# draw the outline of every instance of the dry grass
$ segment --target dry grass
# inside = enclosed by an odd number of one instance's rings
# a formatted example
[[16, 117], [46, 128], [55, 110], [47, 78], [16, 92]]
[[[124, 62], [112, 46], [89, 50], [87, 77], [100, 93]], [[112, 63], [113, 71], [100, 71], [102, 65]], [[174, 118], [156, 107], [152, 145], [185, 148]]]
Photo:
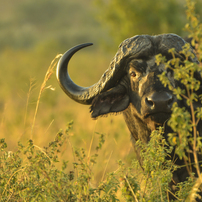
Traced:
[[[94, 167], [95, 179], [94, 183], [105, 177], [107, 172], [115, 170], [117, 167], [117, 160], [121, 159], [125, 159], [126, 162], [130, 162], [131, 155], [133, 155], [133, 151], [130, 140], [130, 136], [123, 119], [122, 115], [110, 115], [107, 117], [100, 118], [95, 121], [91, 119], [89, 111], [89, 106], [78, 104], [66, 96], [60, 88], [55, 78], [54, 70], [57, 59], [60, 55], [58, 55], [48, 68], [48, 69], [40, 85], [37, 79], [31, 79], [27, 78], [29, 82], [25, 89], [21, 89], [22, 83], [17, 80], [15, 88], [18, 90], [12, 94], [13, 87], [13, 83], [10, 83], [9, 91], [7, 91], [7, 95], [2, 92], [1, 97], [6, 97], [1, 100], [2, 108], [0, 108], [0, 124], [1, 138], [5, 138], [8, 145], [8, 150], [15, 150], [18, 141], [27, 142], [30, 138], [33, 139], [35, 145], [41, 147], [45, 146], [54, 139], [57, 132], [61, 129], [65, 130], [67, 123], [72, 120], [74, 121], [73, 130], [72, 130], [70, 139], [71, 145], [67, 142], [63, 148], [63, 150], [61, 158], [67, 159], [71, 162], [74, 160], [71, 147], [82, 147], [93, 154], [98, 141], [98, 136], [94, 132], [104, 133], [106, 140], [99, 157], [99, 161]], [[109, 55], [105, 59], [100, 57], [100, 53], [94, 54], [95, 61], [86, 62], [92, 55], [86, 52], [84, 55], [80, 54], [81, 61], [76, 59], [71, 62], [71, 74], [73, 78], [77, 75], [78, 79], [81, 75], [86, 78], [83, 82], [87, 85], [91, 84], [97, 80], [108, 66], [109, 60]], [[94, 75], [90, 72], [90, 75], [84, 75], [81, 71], [78, 76], [78, 69], [80, 68], [80, 64], [83, 64], [81, 70], [88, 72], [97, 65], [97, 71]], [[27, 61], [25, 60], [20, 61], [20, 56], [19, 59], [19, 66], [26, 65]], [[43, 76], [37, 73], [40, 76], [40, 80]], [[54, 86], [54, 91], [50, 90]], [[32, 65], [36, 65], [35, 61]], [[38, 71], [41, 68], [37, 67]]]
[[[53, 75], [54, 69], [55, 68], [58, 61], [56, 60], [62, 56], [62, 54], [58, 54], [52, 61], [46, 73], [42, 84], [40, 89], [36, 105], [33, 121], [31, 129], [31, 132], [30, 139], [33, 139], [33, 135], [36, 118], [38, 111], [40, 100], [42, 93], [45, 89], [49, 89], [54, 90], [54, 89], [51, 85], [47, 86], [46, 87], [47, 82], [51, 77], [52, 73]], [[28, 94], [28, 99], [29, 97], [29, 92]], [[31, 88], [31, 85], [30, 86]], [[30, 90], [29, 91], [30, 93]]]

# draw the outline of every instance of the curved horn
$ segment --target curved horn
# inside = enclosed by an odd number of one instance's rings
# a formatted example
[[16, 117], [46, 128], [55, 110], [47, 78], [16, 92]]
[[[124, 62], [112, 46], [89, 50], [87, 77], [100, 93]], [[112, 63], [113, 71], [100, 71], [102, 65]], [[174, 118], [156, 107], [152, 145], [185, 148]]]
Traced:
[[84, 43], [86, 44], [81, 44], [74, 47], [69, 50], [63, 54], [63, 55], [60, 59], [57, 65], [56, 76], [59, 83], [64, 92], [71, 98], [76, 101], [82, 104], [90, 104], [93, 98], [90, 95], [89, 97], [89, 93], [90, 87], [87, 88], [79, 86], [74, 83], [70, 77], [68, 73], [68, 64], [72, 56], [78, 51], [83, 48], [93, 45], [92, 43]]
[[[119, 80], [126, 74], [125, 69], [127, 58], [132, 54], [137, 54], [140, 52], [146, 47], [151, 44], [145, 36], [141, 37], [145, 41], [142, 46], [139, 47], [139, 41], [138, 43], [139, 36], [135, 36], [135, 37], [125, 40], [119, 47], [118, 51], [115, 56], [111, 62], [109, 67], [104, 73], [98, 82], [91, 86], [86, 88], [76, 85], [71, 79], [68, 73], [68, 64], [71, 58], [76, 52], [85, 47], [92, 45], [92, 43], [87, 43], [78, 45], [67, 51], [61, 58], [58, 63], [56, 73], [57, 78], [60, 85], [63, 90], [69, 97], [78, 102], [82, 104], [91, 104], [96, 95], [106, 91], [118, 84]], [[135, 45], [137, 40], [138, 47]]]
[[83, 87], [79, 86], [73, 82], [68, 73], [68, 64], [71, 58], [76, 52], [85, 47], [92, 45], [92, 43], [84, 43], [86, 44], [81, 44], [76, 46], [72, 48], [66, 52], [64, 54], [60, 59], [57, 66], [56, 75], [58, 81], [61, 87], [66, 94], [72, 99], [82, 104], [91, 104], [92, 101], [96, 95], [102, 92], [107, 90], [114, 85], [115, 82], [117, 82], [117, 77], [113, 78], [112, 78], [114, 74], [114, 68], [110, 68], [104, 73], [99, 81], [93, 85], [89, 87]]

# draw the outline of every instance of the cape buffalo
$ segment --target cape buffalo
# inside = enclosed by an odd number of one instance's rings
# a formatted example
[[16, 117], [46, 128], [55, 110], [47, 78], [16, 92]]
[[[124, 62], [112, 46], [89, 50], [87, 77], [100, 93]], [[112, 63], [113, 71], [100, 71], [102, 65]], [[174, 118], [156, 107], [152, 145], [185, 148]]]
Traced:
[[[156, 63], [155, 56], [160, 53], [169, 60], [172, 59], [172, 55], [167, 51], [173, 47], [178, 54], [176, 57], [181, 57], [179, 52], [181, 51], [186, 42], [179, 36], [174, 34], [163, 34], [161, 35], [152, 36], [146, 35], [139, 35], [125, 40], [121, 43], [117, 52], [110, 64], [108, 69], [104, 73], [98, 82], [91, 86], [86, 88], [76, 85], [69, 76], [67, 69], [68, 63], [72, 56], [79, 50], [85, 47], [92, 45], [91, 43], [82, 44], [74, 47], [66, 52], [62, 57], [58, 63], [57, 70], [57, 78], [62, 89], [70, 98], [82, 104], [91, 105], [90, 109], [91, 115], [94, 118], [111, 113], [122, 112], [126, 123], [131, 133], [132, 141], [135, 142], [140, 139], [143, 143], [148, 143], [151, 132], [159, 126], [164, 126], [165, 132], [165, 136], [171, 129], [165, 124], [171, 115], [171, 108], [174, 102], [178, 102], [178, 105], [182, 107], [186, 107], [186, 102], [177, 100], [174, 94], [166, 86], [165, 88], [159, 79], [159, 75], [164, 71], [166, 71], [163, 64], [157, 65]], [[173, 173], [172, 189], [174, 190], [173, 185], [179, 182], [185, 181], [189, 175], [185, 165]], [[178, 86], [179, 82], [174, 80], [172, 72], [167, 72], [167, 76], [174, 88]], [[202, 134], [202, 125], [200, 121], [198, 125], [198, 130], [201, 137]], [[184, 161], [177, 158], [175, 162], [178, 165], [184, 165]], [[139, 152], [137, 148], [135, 148], [136, 155], [141, 165], [141, 160]], [[194, 57], [190, 58], [191, 62], [198, 63], [198, 61], [193, 52]], [[194, 160], [192, 155], [191, 159], [193, 164]], [[194, 165], [192, 170], [196, 173]], [[202, 160], [202, 159], [199, 155], [199, 160]], [[197, 77], [201, 80], [200, 76]], [[194, 51], [190, 48], [192, 52]]]

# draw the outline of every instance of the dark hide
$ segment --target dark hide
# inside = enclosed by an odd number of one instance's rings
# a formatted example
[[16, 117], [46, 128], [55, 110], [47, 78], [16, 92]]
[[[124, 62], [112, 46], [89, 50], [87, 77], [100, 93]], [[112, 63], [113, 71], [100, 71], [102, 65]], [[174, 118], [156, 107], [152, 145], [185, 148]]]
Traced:
[[[135, 146], [135, 141], [140, 140], [147, 145], [150, 139], [151, 132], [160, 126], [164, 126], [164, 136], [167, 141], [167, 134], [173, 130], [166, 124], [171, 115], [171, 109], [174, 102], [178, 102], [178, 106], [188, 108], [185, 100], [179, 101], [168, 88], [163, 86], [159, 79], [159, 75], [165, 72], [171, 84], [174, 88], [178, 87], [185, 88], [181, 83], [174, 80], [173, 72], [166, 70], [163, 64], [157, 65], [155, 61], [155, 56], [161, 53], [168, 60], [172, 59], [172, 55], [167, 51], [174, 47], [176, 52], [174, 56], [180, 58], [183, 64], [184, 56], [180, 52], [186, 43], [182, 38], [174, 34], [163, 34], [155, 36], [143, 35], [137, 36], [127, 39], [121, 43], [117, 52], [110, 64], [108, 69], [104, 73], [98, 82], [89, 87], [83, 87], [79, 86], [72, 81], [68, 73], [68, 63], [72, 56], [79, 50], [92, 44], [91, 43], [81, 44], [67, 51], [58, 62], [56, 74], [59, 83], [64, 92], [72, 99], [82, 104], [87, 104], [91, 105], [91, 114], [93, 118], [111, 113], [117, 113], [122, 112], [126, 123], [131, 133], [131, 137], [139, 163], [142, 164], [139, 150]], [[189, 174], [184, 162], [177, 157], [174, 150], [170, 157], [177, 165], [181, 166], [178, 170], [173, 173], [173, 179], [170, 184], [172, 192], [175, 192], [175, 184], [185, 181]], [[190, 48], [193, 58], [189, 58], [190, 62], [199, 63], [192, 48]], [[200, 136], [202, 136], [202, 124], [200, 120], [197, 127]], [[202, 81], [200, 72], [194, 74], [196, 79]], [[194, 103], [194, 107], [202, 107], [201, 103]], [[190, 152], [190, 161], [194, 164], [193, 156]], [[197, 173], [193, 164], [191, 165], [192, 172]], [[202, 86], [196, 93], [202, 95]], [[202, 157], [198, 155], [198, 160], [202, 162]]]
[[[137, 140], [141, 140], [143, 143], [147, 143], [150, 139], [150, 135], [153, 130], [157, 129], [158, 126], [164, 126], [165, 132], [165, 138], [167, 138], [167, 134], [172, 131], [166, 123], [171, 114], [171, 107], [174, 102], [178, 102], [179, 106], [186, 107], [185, 100], [179, 101], [176, 98], [168, 88], [163, 86], [158, 77], [165, 70], [162, 64], [158, 66], [155, 62], [155, 56], [160, 53], [168, 58], [168, 60], [172, 58], [170, 54], [168, 54], [168, 49], [174, 47], [178, 53], [184, 44], [183, 39], [179, 40], [180, 39], [175, 40], [176, 35], [171, 35], [168, 38], [160, 36], [162, 37], [156, 36], [154, 37], [146, 36], [146, 39], [141, 36], [134, 38], [134, 44], [139, 50], [134, 54], [127, 55], [125, 62], [122, 67], [124, 69], [123, 76], [117, 83], [118, 84], [106, 92], [100, 94], [95, 97], [92, 103], [91, 110], [93, 118], [113, 112], [118, 112], [123, 111], [123, 116], [131, 134], [132, 141], [134, 144]], [[189, 174], [185, 166], [175, 171], [173, 175], [173, 180], [171, 183], [171, 188], [174, 193], [175, 191], [175, 185], [179, 182], [185, 181]], [[172, 72], [167, 72], [167, 75], [174, 88], [181, 85], [173, 79]], [[173, 152], [170, 158], [178, 165], [184, 165], [184, 161], [176, 157]], [[135, 151], [140, 164], [142, 164], [138, 148], [135, 147]], [[198, 130], [201, 137], [202, 134], [202, 124], [200, 120], [198, 126]], [[201, 81], [201, 75], [196, 73], [195, 77]], [[193, 155], [190, 154], [191, 162], [194, 162]], [[196, 173], [196, 169], [192, 165], [192, 171]], [[197, 62], [196, 58], [192, 58], [192, 62]], [[198, 94], [201, 94], [202, 88], [198, 90]], [[180, 54], [175, 56], [178, 57], [183, 58]], [[202, 160], [201, 156], [199, 156], [199, 161]], [[126, 41], [121, 44], [127, 43], [127, 39]], [[143, 39], [144, 43], [140, 40]]]

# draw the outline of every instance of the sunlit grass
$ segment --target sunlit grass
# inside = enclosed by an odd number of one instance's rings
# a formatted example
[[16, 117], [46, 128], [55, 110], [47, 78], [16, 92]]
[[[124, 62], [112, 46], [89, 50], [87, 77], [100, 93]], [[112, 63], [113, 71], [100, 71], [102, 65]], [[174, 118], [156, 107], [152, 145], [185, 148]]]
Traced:
[[[49, 80], [51, 76], [54, 72], [54, 69], [58, 61], [57, 60], [59, 58], [63, 55], [62, 54], [58, 54], [52, 61], [45, 75], [44, 79], [40, 88], [40, 89], [36, 105], [33, 121], [31, 129], [31, 134], [30, 139], [33, 139], [33, 132], [35, 124], [37, 114], [39, 106], [40, 100], [42, 94], [45, 89], [49, 89], [54, 90], [54, 88], [50, 85], [48, 86], [46, 85], [48, 80]], [[56, 60], [56, 63], [55, 61]]]
[[[0, 124], [1, 138], [5, 138], [8, 145], [8, 150], [15, 151], [18, 141], [27, 142], [31, 137], [37, 146], [42, 147], [54, 139], [56, 133], [61, 129], [65, 129], [68, 122], [73, 120], [74, 124], [70, 140], [72, 145], [78, 148], [83, 147], [90, 153], [94, 153], [96, 144], [98, 140], [95, 132], [104, 133], [106, 142], [103, 146], [102, 152], [99, 157], [99, 161], [94, 167], [95, 179], [93, 183], [97, 184], [100, 179], [105, 177], [107, 172], [112, 171], [117, 168], [117, 160], [124, 159], [129, 163], [131, 156], [134, 156], [130, 140], [130, 136], [123, 119], [122, 115], [110, 115], [104, 118], [100, 118], [96, 121], [91, 119], [89, 111], [89, 106], [79, 104], [73, 101], [64, 94], [57, 83], [54, 73], [55, 69], [51, 69], [51, 78], [46, 72], [52, 58], [55, 58], [51, 52], [49, 57], [42, 57], [49, 54], [41, 52], [36, 50], [25, 52], [23, 51], [17, 52], [13, 50], [6, 50], [0, 57], [5, 68], [0, 69], [1, 82], [5, 84], [0, 93]], [[80, 85], [91, 85], [99, 79], [104, 71], [107, 69], [112, 56], [104, 54], [99, 51], [83, 51], [70, 62], [70, 76]], [[70, 143], [67, 142], [63, 149], [61, 157], [71, 162], [74, 160]], [[50, 86], [56, 89], [53, 91], [49, 89], [43, 92], [44, 86]], [[10, 55], [14, 55], [15, 64], [9, 60]]]

